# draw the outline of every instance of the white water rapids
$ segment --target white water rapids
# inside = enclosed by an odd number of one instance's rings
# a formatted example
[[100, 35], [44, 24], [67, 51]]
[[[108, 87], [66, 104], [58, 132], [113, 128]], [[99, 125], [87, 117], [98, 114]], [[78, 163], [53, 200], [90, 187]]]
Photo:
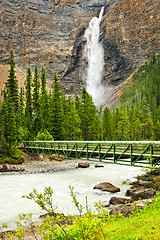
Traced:
[[103, 6], [100, 12], [99, 17], [100, 18], [94, 17], [92, 18], [87, 29], [86, 28], [85, 35], [87, 41], [85, 49], [85, 54], [88, 62], [87, 71], [87, 79], [86, 77], [87, 89], [88, 93], [91, 95], [96, 106], [100, 105], [104, 97], [104, 88], [102, 84], [103, 71], [104, 65], [104, 52], [102, 44], [99, 42], [100, 28], [100, 24], [103, 14], [104, 8]]
[[[111, 164], [103, 164], [105, 168], [96, 168], [92, 166], [86, 169], [77, 169], [58, 172], [41, 174], [29, 174], [1, 175], [0, 178], [0, 225], [3, 223], [7, 223], [10, 229], [15, 227], [14, 223], [18, 218], [18, 214], [23, 213], [33, 213], [33, 220], [38, 221], [39, 215], [44, 213], [34, 202], [33, 200], [29, 200], [25, 198], [22, 198], [22, 196], [32, 192], [33, 188], [37, 188], [38, 192], [43, 192], [45, 186], [51, 186], [53, 189], [53, 203], [57, 206], [58, 210], [65, 214], [69, 214], [78, 213], [72, 201], [70, 194], [69, 185], [74, 186], [74, 191], [77, 195], [77, 198], [79, 202], [85, 205], [86, 195], [88, 198], [88, 203], [91, 209], [93, 209], [94, 203], [100, 201], [108, 203], [109, 199], [113, 196], [125, 197], [125, 191], [131, 187], [127, 184], [123, 185], [122, 181], [129, 179], [132, 181], [138, 174], [142, 173], [142, 168], [127, 166], [123, 166]], [[121, 189], [120, 193], [115, 193], [103, 192], [99, 190], [94, 190], [93, 187], [97, 184], [105, 181], [110, 182]]]

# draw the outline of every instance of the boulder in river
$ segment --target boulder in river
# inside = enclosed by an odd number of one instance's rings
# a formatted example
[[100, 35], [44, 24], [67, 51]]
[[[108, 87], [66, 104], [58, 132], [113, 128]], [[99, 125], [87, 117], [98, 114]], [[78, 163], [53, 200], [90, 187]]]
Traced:
[[87, 168], [91, 165], [87, 162], [79, 162], [78, 164], [78, 168]]
[[101, 183], [100, 183], [93, 187], [95, 188], [92, 189], [98, 189], [104, 191], [115, 193], [115, 192], [119, 192], [120, 190], [120, 188], [116, 187], [110, 183], [108, 182], [103, 182]]
[[95, 168], [105, 167], [103, 166], [105, 165], [99, 164], [95, 164]]

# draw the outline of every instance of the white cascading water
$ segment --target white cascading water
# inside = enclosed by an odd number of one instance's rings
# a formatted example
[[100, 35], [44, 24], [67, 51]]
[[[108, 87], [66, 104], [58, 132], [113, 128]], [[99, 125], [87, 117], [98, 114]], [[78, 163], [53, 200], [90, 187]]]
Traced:
[[[30, 174], [0, 175], [0, 226], [4, 223], [8, 224], [10, 230], [16, 227], [14, 223], [18, 220], [18, 214], [23, 213], [33, 213], [33, 221], [40, 222], [39, 215], [46, 213], [32, 201], [21, 196], [30, 193], [35, 187], [38, 192], [43, 192], [45, 186], [51, 186], [53, 190], [53, 200], [54, 206], [58, 206], [58, 211], [62, 212], [67, 215], [68, 214], [73, 214], [78, 212], [72, 201], [72, 200], [68, 186], [69, 185], [75, 186], [74, 191], [79, 202], [84, 206], [85, 206], [86, 195], [88, 198], [89, 209], [95, 210], [94, 207], [95, 202], [106, 202], [108, 205], [109, 200], [113, 195], [117, 197], [124, 197], [126, 190], [130, 188], [129, 183], [125, 184], [121, 182], [127, 179], [131, 181], [135, 180], [136, 176], [142, 173], [142, 168], [128, 166], [124, 166], [113, 164], [104, 163], [104, 168], [96, 168], [93, 166], [87, 169], [82, 169], [80, 168], [72, 170], [58, 172], [37, 174]], [[100, 190], [92, 189], [95, 185], [101, 182], [106, 182], [104, 181], [110, 182], [121, 189], [121, 191], [113, 194], [108, 192], [103, 192]]]
[[87, 74], [86, 82], [87, 84], [87, 90], [90, 95], [91, 95], [94, 102], [96, 106], [99, 106], [103, 100], [104, 88], [102, 84], [103, 71], [104, 65], [104, 52], [102, 44], [99, 42], [100, 28], [100, 24], [103, 14], [104, 8], [103, 6], [100, 12], [99, 17], [100, 18], [94, 17], [92, 18], [90, 22], [88, 27], [85, 32], [85, 36], [87, 39], [87, 43], [85, 49], [85, 53], [88, 61]]

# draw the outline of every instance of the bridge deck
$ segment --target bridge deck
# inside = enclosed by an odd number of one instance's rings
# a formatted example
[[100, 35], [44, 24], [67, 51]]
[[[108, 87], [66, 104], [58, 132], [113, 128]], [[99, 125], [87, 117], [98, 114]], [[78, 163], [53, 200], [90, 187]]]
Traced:
[[138, 166], [151, 164], [157, 166], [155, 165], [160, 165], [160, 141], [92, 141], [88, 142], [84, 141], [25, 141], [24, 144], [24, 148], [28, 153], [33, 154], [40, 154], [55, 155], [60, 157], [81, 159], [93, 161], [100, 161], [121, 164], [126, 164]]

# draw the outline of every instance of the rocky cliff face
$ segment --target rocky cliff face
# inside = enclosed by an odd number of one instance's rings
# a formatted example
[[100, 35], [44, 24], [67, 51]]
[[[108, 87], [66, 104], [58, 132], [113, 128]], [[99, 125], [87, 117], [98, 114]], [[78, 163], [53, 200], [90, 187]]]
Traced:
[[105, 12], [101, 24], [101, 35], [100, 39], [103, 44], [105, 55], [105, 68], [103, 81], [105, 85], [118, 85], [123, 81], [140, 65], [150, 56], [156, 53], [160, 53], [160, 34], [159, 25], [160, 17], [159, 13], [160, 7], [159, 0], [110, 0], [108, 7], [105, 0], [28, 0], [0, 0], [1, 9], [0, 12], [0, 24], [1, 28], [0, 41], [1, 45], [0, 56], [0, 64], [7, 65], [9, 57], [10, 49], [14, 50], [16, 65], [25, 69], [29, 67], [33, 69], [36, 63], [40, 69], [43, 64], [47, 68], [48, 86], [52, 81], [52, 73], [56, 70], [60, 78], [66, 94], [71, 94], [80, 90], [85, 83], [84, 76], [86, 66], [83, 52], [85, 44], [84, 32], [93, 16], [98, 16], [101, 7], [106, 5]]

